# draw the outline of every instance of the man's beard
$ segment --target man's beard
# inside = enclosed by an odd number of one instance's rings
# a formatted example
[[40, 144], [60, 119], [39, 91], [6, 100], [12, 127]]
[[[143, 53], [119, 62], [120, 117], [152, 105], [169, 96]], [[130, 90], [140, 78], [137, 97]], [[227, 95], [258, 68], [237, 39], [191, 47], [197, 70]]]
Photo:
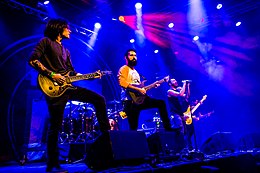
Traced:
[[136, 59], [130, 60], [128, 58], [128, 65], [132, 67], [136, 66], [137, 64], [137, 60]]

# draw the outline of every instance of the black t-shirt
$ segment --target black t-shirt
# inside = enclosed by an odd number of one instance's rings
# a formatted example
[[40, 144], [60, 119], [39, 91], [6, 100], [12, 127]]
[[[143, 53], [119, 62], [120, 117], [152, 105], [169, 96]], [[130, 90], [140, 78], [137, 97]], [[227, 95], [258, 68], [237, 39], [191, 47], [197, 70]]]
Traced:
[[50, 39], [51, 38], [43, 37], [38, 43], [35, 47], [30, 57], [30, 60], [38, 60], [49, 70], [54, 72], [63, 74], [68, 72], [69, 71], [76, 73], [72, 65], [70, 56], [70, 52], [62, 45], [57, 42]]

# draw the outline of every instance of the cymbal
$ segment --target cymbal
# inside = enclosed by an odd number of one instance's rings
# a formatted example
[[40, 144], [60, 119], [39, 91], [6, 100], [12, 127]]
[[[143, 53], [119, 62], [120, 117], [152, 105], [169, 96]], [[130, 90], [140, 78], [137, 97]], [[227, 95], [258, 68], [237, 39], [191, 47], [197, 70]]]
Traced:
[[108, 101], [108, 104], [120, 104], [122, 102], [115, 100], [111, 100], [113, 101]]
[[74, 105], [82, 105], [86, 103], [82, 102], [76, 101], [72, 101], [70, 102]]

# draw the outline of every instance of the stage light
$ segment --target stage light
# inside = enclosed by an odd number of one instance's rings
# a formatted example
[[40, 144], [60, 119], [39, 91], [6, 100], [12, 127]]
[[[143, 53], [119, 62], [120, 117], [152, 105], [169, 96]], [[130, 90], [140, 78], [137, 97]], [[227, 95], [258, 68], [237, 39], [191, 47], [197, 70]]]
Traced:
[[172, 23], [168, 24], [169, 29], [170, 28], [173, 28], [174, 24]]
[[236, 26], [240, 26], [241, 24], [240, 20], [239, 22], [236, 23]]
[[199, 38], [199, 36], [194, 36], [193, 39], [193, 41], [197, 41]]
[[130, 39], [130, 43], [134, 43], [136, 41], [134, 39]]
[[136, 3], [135, 6], [136, 9], [141, 9], [142, 8], [142, 4], [140, 3]]
[[222, 7], [222, 4], [218, 4], [216, 8], [219, 9], [223, 8]]
[[159, 51], [158, 50], [154, 50], [154, 52], [156, 55]]
[[99, 23], [95, 23], [94, 27], [95, 25], [95, 28], [100, 29], [101, 28], [101, 24]]
[[124, 22], [125, 22], [125, 20], [123, 16], [119, 16], [119, 21]]

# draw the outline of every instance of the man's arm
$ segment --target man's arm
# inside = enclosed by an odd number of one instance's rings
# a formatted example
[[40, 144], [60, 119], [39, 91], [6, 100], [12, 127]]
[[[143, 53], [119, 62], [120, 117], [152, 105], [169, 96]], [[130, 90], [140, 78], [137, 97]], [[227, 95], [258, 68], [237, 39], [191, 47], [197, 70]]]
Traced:
[[180, 91], [175, 91], [171, 89], [167, 91], [167, 93], [170, 98], [172, 96], [176, 97], [181, 96], [185, 96], [186, 85], [186, 81], [184, 84], [183, 82], [183, 86]]
[[31, 66], [41, 74], [48, 76], [50, 76], [52, 72], [52, 71], [48, 69], [40, 62], [40, 58], [44, 56], [45, 49], [46, 49], [47, 40], [48, 39], [44, 38], [39, 41], [39, 42], [34, 48], [31, 54], [29, 61], [29, 65]]
[[29, 61], [29, 65], [31, 66], [41, 74], [42, 74], [51, 78], [59, 82], [59, 83], [63, 83], [65, 81], [65, 77], [60, 74], [56, 74], [56, 73], [46, 68], [40, 61], [40, 59], [43, 55], [45, 50], [46, 40], [47, 39], [42, 39], [35, 47], [30, 57]]

